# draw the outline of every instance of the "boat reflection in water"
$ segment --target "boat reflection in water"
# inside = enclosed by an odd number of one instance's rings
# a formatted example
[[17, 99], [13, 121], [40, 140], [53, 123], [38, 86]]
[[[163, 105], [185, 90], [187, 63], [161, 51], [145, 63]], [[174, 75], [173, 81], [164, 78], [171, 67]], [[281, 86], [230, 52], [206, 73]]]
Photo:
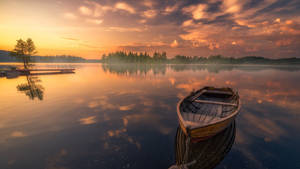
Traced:
[[175, 152], [176, 164], [168, 168], [170, 169], [212, 169], [218, 165], [222, 161], [226, 155], [231, 149], [235, 139], [236, 129], [234, 120], [226, 129], [214, 136], [206, 140], [197, 142], [190, 142], [182, 130], [180, 126], [177, 129], [175, 140]]

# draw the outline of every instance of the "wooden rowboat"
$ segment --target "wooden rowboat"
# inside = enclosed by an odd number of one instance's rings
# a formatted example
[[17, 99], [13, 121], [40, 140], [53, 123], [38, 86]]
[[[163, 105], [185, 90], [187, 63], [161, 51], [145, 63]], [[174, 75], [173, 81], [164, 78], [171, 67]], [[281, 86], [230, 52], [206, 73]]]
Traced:
[[240, 109], [241, 105], [238, 93], [233, 91], [231, 88], [221, 88], [209, 87], [205, 87], [195, 92], [193, 92], [188, 96], [180, 100], [177, 106], [177, 114], [179, 119], [179, 123], [183, 131], [187, 136], [191, 137], [192, 141], [204, 140], [213, 136], [225, 129], [234, 120]]

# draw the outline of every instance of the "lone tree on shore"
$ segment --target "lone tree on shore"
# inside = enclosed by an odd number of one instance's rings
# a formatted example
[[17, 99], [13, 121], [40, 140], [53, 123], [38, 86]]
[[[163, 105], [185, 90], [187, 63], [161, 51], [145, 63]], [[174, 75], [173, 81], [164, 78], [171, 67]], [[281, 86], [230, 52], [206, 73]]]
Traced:
[[16, 43], [15, 47], [11, 53], [11, 55], [17, 57], [17, 58], [22, 60], [24, 65], [24, 69], [28, 69], [28, 68], [30, 65], [30, 56], [36, 53], [37, 53], [36, 48], [32, 39], [30, 38], [29, 38], [25, 41], [24, 41], [21, 39], [17, 40], [17, 45]]

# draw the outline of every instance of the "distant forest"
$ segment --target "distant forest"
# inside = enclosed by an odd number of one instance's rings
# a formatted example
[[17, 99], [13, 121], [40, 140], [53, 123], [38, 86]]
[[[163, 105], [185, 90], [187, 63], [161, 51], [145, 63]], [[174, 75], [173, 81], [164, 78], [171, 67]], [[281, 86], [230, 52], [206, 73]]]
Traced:
[[173, 58], [167, 58], [166, 52], [158, 53], [160, 52], [155, 52], [152, 56], [146, 52], [144, 53], [127, 52], [117, 51], [119, 52], [110, 53], [107, 55], [104, 54], [101, 61], [105, 63], [152, 63], [181, 64], [300, 64], [300, 58], [291, 58], [271, 59], [258, 56], [249, 56], [238, 58], [229, 57], [225, 57], [221, 55], [214, 55], [207, 57], [195, 56], [191, 56], [177, 55]]
[[[48, 63], [52, 62], [57, 63], [96, 63], [119, 64], [125, 63], [154, 64], [251, 64], [274, 65], [300, 65], [300, 58], [288, 58], [274, 59], [266, 58], [258, 56], [247, 56], [239, 58], [227, 57], [220, 55], [213, 55], [208, 57], [198, 56], [191, 56], [177, 55], [172, 58], [168, 58], [166, 52], [154, 52], [151, 56], [149, 53], [143, 52], [138, 53], [136, 52], [128, 52], [119, 51], [107, 54], [103, 54], [102, 59], [85, 59], [81, 57], [65, 55], [57, 56], [30, 56], [30, 58], [33, 62]], [[0, 62], [21, 62], [16, 57], [10, 56], [9, 51], [0, 50]]]
[[[85, 59], [81, 57], [66, 55], [61, 55], [59, 56], [30, 56], [30, 60], [33, 62], [42, 63], [48, 63], [52, 62], [57, 63], [92, 63], [101, 62], [100, 60], [96, 59]], [[21, 60], [16, 57], [12, 56], [11, 56], [9, 51], [6, 51], [0, 50], [0, 62], [21, 62]]]

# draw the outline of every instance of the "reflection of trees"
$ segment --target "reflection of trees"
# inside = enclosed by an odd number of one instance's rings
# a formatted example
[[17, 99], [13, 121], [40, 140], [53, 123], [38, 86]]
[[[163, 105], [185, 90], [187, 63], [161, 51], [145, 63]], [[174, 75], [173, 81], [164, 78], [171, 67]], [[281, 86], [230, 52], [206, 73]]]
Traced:
[[215, 64], [207, 65], [201, 65], [197, 64], [193, 65], [185, 64], [181, 64], [183, 65], [171, 65], [170, 68], [176, 72], [187, 71], [187, 70], [194, 71], [207, 70], [208, 72], [217, 73], [221, 71], [230, 71], [237, 67], [238, 66], [230, 65], [213, 65]]
[[243, 71], [260, 71], [268, 69], [271, 70], [290, 71], [288, 72], [295, 71], [300, 71], [300, 67], [298, 66], [286, 66], [266, 65], [240, 65], [212, 64], [187, 64], [172, 64], [174, 65], [170, 65], [170, 68], [176, 72], [191, 70], [192, 71], [207, 70], [208, 72], [217, 73], [224, 71], [240, 70]]
[[211, 169], [217, 166], [231, 149], [235, 139], [236, 128], [235, 127], [235, 121], [230, 126], [218, 134], [206, 140], [198, 142], [187, 142], [187, 138], [183, 132], [180, 127], [178, 127], [175, 139], [175, 149], [176, 165], [171, 166], [169, 169], [185, 168], [192, 169]]
[[202, 71], [207, 70], [208, 72], [217, 73], [224, 71], [240, 70], [249, 72], [250, 71], [260, 71], [268, 69], [274, 70], [289, 71], [300, 71], [300, 67], [294, 66], [276, 66], [268, 65], [270, 66], [264, 65], [266, 66], [257, 65], [259, 66], [251, 65], [233, 65], [209, 64], [205, 65], [197, 64], [102, 64], [102, 67], [105, 72], [114, 73], [120, 75], [124, 75], [128, 76], [133, 75], [146, 75], [151, 72], [153, 72], [153, 74], [165, 74], [168, 67], [169, 68], [175, 72], [190, 71]]
[[162, 64], [102, 64], [102, 67], [105, 72], [114, 73], [120, 75], [145, 75], [149, 73], [151, 70], [153, 73], [154, 74], [165, 74], [166, 70], [166, 65]]
[[43, 100], [44, 89], [42, 85], [38, 84], [38, 83], [42, 81], [37, 77], [36, 76], [26, 75], [27, 83], [20, 84], [17, 86], [17, 90], [24, 93], [32, 100], [35, 100], [33, 99], [38, 98], [39, 100]]

